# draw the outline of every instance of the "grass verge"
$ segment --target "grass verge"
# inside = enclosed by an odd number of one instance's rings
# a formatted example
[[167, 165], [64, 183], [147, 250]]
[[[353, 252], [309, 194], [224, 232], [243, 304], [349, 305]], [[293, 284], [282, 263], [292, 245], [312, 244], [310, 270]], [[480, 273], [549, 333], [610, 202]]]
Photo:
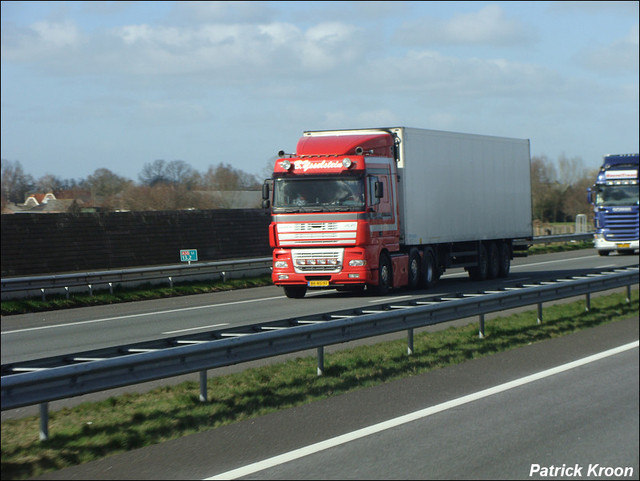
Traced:
[[626, 302], [625, 292], [591, 298], [591, 311], [585, 313], [585, 301], [579, 301], [545, 307], [543, 324], [537, 324], [535, 310], [493, 319], [486, 323], [486, 338], [478, 339], [477, 323], [416, 335], [414, 341], [414, 355], [406, 356], [406, 340], [393, 341], [341, 351], [325, 356], [325, 376], [317, 377], [315, 357], [293, 359], [283, 363], [248, 369], [239, 373], [210, 378], [208, 384], [208, 402], [199, 402], [199, 387], [196, 381], [158, 388], [145, 394], [129, 394], [50, 413], [50, 440], [39, 442], [39, 420], [37, 416], [3, 422], [1, 435], [2, 479], [24, 479], [134, 449], [151, 445], [325, 398], [474, 359], [638, 315], [638, 290], [633, 290], [631, 303]]
[[[177, 284], [172, 288], [162, 288], [149, 286], [135, 289], [114, 288], [113, 294], [97, 292], [93, 295], [78, 294], [70, 295], [69, 299], [61, 295], [52, 295], [45, 301], [35, 298], [1, 301], [1, 312], [2, 316], [71, 308], [121, 303], [214, 292], [273, 285], [269, 274], [261, 277], [233, 279], [227, 281], [195, 282], [191, 283]], [[593, 242], [588, 241], [568, 243], [560, 243], [532, 246], [529, 250], [529, 255], [567, 251], [589, 248], [593, 248]]]

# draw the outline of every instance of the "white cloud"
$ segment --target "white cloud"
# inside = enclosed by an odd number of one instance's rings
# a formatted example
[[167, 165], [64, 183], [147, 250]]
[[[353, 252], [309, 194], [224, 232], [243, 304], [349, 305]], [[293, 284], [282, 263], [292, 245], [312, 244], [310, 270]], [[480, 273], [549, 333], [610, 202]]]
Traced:
[[624, 37], [619, 39], [608, 45], [601, 46], [588, 50], [584, 49], [580, 55], [580, 63], [586, 68], [604, 74], [614, 76], [633, 74], [637, 75], [639, 67], [639, 32], [638, 25], [635, 25], [629, 33]]
[[559, 91], [564, 88], [556, 73], [540, 66], [510, 61], [502, 59], [460, 58], [452, 56], [447, 56], [435, 51], [424, 50], [422, 51], [411, 51], [403, 57], [386, 59], [384, 62], [388, 67], [385, 72], [378, 76], [383, 88], [397, 92], [410, 91], [428, 96], [440, 102], [450, 102], [454, 99], [474, 97], [506, 97], [540, 95], [548, 95]]
[[467, 45], [512, 46], [516, 44], [528, 43], [533, 37], [532, 27], [517, 20], [507, 18], [501, 7], [497, 5], [487, 5], [476, 12], [465, 14], [459, 14], [446, 21], [430, 17], [421, 18], [406, 22], [399, 28], [396, 34], [396, 40], [404, 44], [417, 45]]
[[100, 74], [106, 76], [133, 74], [152, 76], [164, 75], [173, 76], [206, 75], [217, 84], [225, 83], [233, 85], [240, 80], [244, 82], [264, 76], [277, 74], [292, 75], [328, 74], [332, 70], [348, 64], [358, 58], [364, 49], [358, 39], [360, 28], [338, 22], [321, 23], [304, 30], [293, 24], [278, 22], [263, 24], [205, 24], [194, 27], [152, 26], [147, 24], [127, 25], [110, 30], [83, 36], [72, 23], [54, 24], [40, 22], [29, 27], [2, 37], [2, 58], [24, 64], [36, 61], [44, 73]]
[[9, 25], [3, 25], [2, 32], [2, 60], [22, 62], [40, 61], [51, 55], [55, 55], [59, 52], [66, 52], [67, 55], [72, 53], [72, 49], [79, 47], [81, 38], [80, 33], [75, 25], [69, 21], [58, 23], [42, 21], [31, 24], [27, 29]]

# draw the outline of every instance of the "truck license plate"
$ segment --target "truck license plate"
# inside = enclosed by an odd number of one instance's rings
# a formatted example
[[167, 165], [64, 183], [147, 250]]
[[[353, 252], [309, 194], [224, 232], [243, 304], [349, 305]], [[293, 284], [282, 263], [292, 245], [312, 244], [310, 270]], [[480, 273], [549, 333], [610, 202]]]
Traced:
[[308, 284], [309, 287], [325, 287], [329, 286], [329, 281], [327, 280], [317, 280], [313, 281], [309, 281]]
[[619, 248], [630, 248], [630, 243], [618, 243], [617, 246]]

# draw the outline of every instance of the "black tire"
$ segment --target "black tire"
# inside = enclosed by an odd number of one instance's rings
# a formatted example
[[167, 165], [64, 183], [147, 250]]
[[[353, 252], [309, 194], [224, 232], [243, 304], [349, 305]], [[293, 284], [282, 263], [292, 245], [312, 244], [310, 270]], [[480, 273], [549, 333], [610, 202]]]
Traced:
[[388, 294], [391, 288], [393, 276], [391, 262], [387, 254], [381, 254], [379, 261], [378, 272], [378, 286], [370, 286], [374, 294], [382, 296]]
[[487, 250], [484, 243], [480, 243], [478, 253], [477, 266], [472, 267], [468, 270], [470, 278], [475, 281], [482, 281], [487, 279], [489, 267], [488, 262], [488, 257]]
[[511, 255], [511, 251], [510, 246], [508, 242], [501, 242], [499, 248], [499, 259], [500, 257], [499, 266], [499, 272], [498, 277], [503, 278], [508, 277], [510, 271]]
[[436, 260], [436, 258], [432, 250], [429, 249], [424, 252], [423, 267], [422, 272], [423, 282], [424, 286], [428, 289], [434, 287], [437, 283], [440, 277], [440, 274]]
[[413, 290], [418, 289], [423, 280], [421, 279], [422, 271], [421, 267], [422, 261], [418, 249], [412, 248], [409, 253], [408, 270], [408, 285], [409, 289]]
[[487, 279], [494, 279], [499, 276], [500, 268], [500, 263], [499, 250], [496, 242], [490, 242], [488, 250], [488, 266]]
[[285, 294], [288, 298], [292, 298], [297, 299], [304, 298], [307, 290], [307, 286], [303, 285], [296, 285], [292, 286], [283, 286]]

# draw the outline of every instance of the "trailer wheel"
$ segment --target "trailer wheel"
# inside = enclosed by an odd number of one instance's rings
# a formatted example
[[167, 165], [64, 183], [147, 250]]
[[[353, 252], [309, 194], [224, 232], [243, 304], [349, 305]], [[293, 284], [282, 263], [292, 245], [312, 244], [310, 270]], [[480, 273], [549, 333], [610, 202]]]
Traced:
[[489, 266], [488, 265], [488, 259], [487, 250], [483, 242], [481, 242], [478, 248], [478, 254], [477, 265], [469, 268], [468, 272], [471, 279], [475, 281], [481, 281], [487, 279]]
[[432, 250], [429, 249], [424, 252], [423, 276], [423, 280], [424, 284], [427, 289], [434, 287], [437, 283], [439, 279], [440, 275], [436, 261], [435, 256]]
[[307, 290], [307, 286], [303, 285], [296, 285], [292, 286], [283, 286], [285, 294], [288, 298], [293, 298], [297, 299], [304, 298]]
[[385, 295], [389, 293], [392, 283], [392, 268], [390, 260], [388, 256], [384, 253], [380, 255], [378, 271], [378, 286], [370, 286], [376, 295]]
[[488, 252], [488, 266], [487, 279], [493, 279], [499, 277], [500, 267], [500, 263], [499, 250], [496, 242], [490, 242]]
[[511, 258], [510, 247], [508, 242], [501, 242], [499, 246], [499, 259], [500, 257], [499, 266], [499, 272], [498, 277], [504, 278], [508, 276], [510, 271], [510, 266]]
[[418, 288], [420, 284], [421, 280], [421, 265], [422, 261], [418, 249], [412, 248], [409, 253], [408, 276], [408, 285], [409, 289], [414, 290]]

